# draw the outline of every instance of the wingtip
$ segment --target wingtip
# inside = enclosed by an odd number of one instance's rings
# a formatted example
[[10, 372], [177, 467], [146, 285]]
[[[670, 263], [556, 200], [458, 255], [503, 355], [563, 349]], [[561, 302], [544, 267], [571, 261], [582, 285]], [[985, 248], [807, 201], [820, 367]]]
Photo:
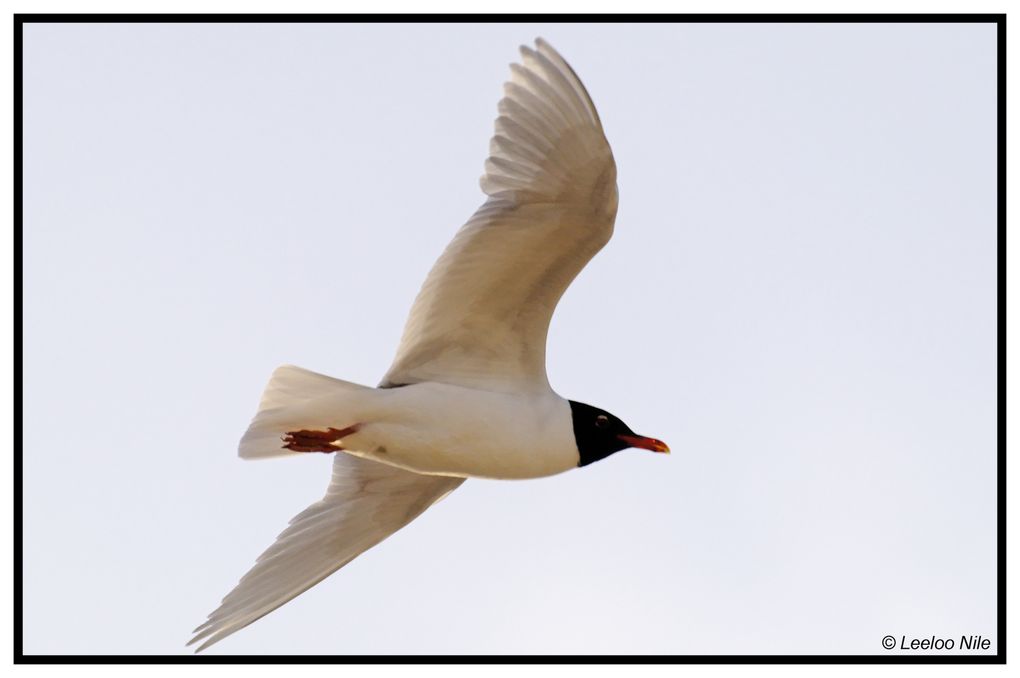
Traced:
[[[206, 639], [213, 634], [215, 629], [213, 628], [210, 620], [196, 627], [192, 632], [193, 636], [185, 645], [185, 647], [189, 647], [199, 641]], [[199, 650], [202, 649], [200, 646]]]
[[211, 634], [207, 631], [196, 635], [188, 641], [185, 645], [186, 648], [191, 646], [200, 641], [206, 641], [193, 650], [196, 655], [222, 638], [216, 634]]
[[207, 620], [208, 621], [204, 622], [198, 626], [194, 629], [193, 629], [191, 633], [194, 634], [200, 633], [201, 631], [208, 627], [210, 622]]
[[535, 43], [536, 49], [540, 52], [544, 52], [548, 51], [553, 53], [558, 55], [558, 53], [547, 40], [540, 36], [535, 38]]
[[198, 647], [194, 649], [194, 654], [198, 654], [202, 652], [216, 641], [215, 639], [210, 639]]

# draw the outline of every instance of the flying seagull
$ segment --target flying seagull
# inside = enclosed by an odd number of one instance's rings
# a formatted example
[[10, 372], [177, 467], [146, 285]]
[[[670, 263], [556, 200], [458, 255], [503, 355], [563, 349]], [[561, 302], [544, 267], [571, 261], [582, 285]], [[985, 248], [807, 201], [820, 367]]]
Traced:
[[615, 163], [595, 107], [576, 73], [550, 45], [539, 38], [534, 49], [524, 46], [504, 90], [481, 186], [488, 198], [460, 230], [433, 267], [413, 305], [393, 364], [376, 389], [289, 366], [277, 368], [265, 389], [258, 410], [238, 449], [243, 460], [309, 453], [336, 453], [327, 494], [298, 515], [195, 633], [189, 644], [203, 641], [199, 651], [261, 618], [330, 575], [416, 518], [468, 478], [521, 479], [548, 476], [596, 462], [630, 446], [668, 454], [664, 442], [636, 434], [616, 416], [590, 405], [562, 398], [549, 386], [545, 366], [546, 335], [554, 308], [570, 282], [612, 236], [618, 200]]

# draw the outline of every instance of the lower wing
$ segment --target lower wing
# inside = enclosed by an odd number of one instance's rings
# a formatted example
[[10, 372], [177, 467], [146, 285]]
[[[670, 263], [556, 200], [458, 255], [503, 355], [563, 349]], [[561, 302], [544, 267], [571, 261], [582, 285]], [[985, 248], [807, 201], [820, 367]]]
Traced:
[[358, 556], [407, 524], [462, 483], [464, 478], [421, 475], [343, 453], [336, 453], [331, 483], [324, 498], [294, 517], [272, 546], [263, 553], [252, 568], [209, 616], [207, 621], [196, 629], [188, 645], [205, 640], [197, 650], [202, 650], [259, 619], [313, 586]]

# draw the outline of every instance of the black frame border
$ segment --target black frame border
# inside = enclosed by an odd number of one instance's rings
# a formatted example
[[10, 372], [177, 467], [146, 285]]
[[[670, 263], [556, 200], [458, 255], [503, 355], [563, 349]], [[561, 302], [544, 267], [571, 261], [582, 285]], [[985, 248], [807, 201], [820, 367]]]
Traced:
[[[14, 210], [13, 233], [14, 255], [14, 370], [14, 445], [13, 449], [14, 491], [14, 575], [13, 664], [276, 664], [582, 664], [1006, 664], [1006, 385], [1005, 381], [1006, 297], [1006, 14], [927, 13], [733, 14], [238, 14], [50, 14], [13, 14], [14, 42]], [[901, 654], [843, 655], [186, 655], [24, 655], [23, 650], [23, 561], [22, 504], [23, 482], [22, 451], [22, 268], [22, 184], [22, 63], [23, 25], [31, 23], [526, 23], [995, 23], [997, 27], [997, 267], [998, 292], [996, 353], [999, 369], [997, 415], [997, 653], [984, 655], [923, 655]]]

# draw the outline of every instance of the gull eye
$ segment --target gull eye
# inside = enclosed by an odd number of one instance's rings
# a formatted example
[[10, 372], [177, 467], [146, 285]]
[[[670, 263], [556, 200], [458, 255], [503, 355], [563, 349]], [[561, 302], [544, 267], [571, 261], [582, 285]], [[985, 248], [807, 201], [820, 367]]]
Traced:
[[609, 423], [609, 418], [605, 415], [601, 415], [601, 414], [596, 417], [595, 422], [596, 427], [600, 428], [604, 428], [608, 427]]

